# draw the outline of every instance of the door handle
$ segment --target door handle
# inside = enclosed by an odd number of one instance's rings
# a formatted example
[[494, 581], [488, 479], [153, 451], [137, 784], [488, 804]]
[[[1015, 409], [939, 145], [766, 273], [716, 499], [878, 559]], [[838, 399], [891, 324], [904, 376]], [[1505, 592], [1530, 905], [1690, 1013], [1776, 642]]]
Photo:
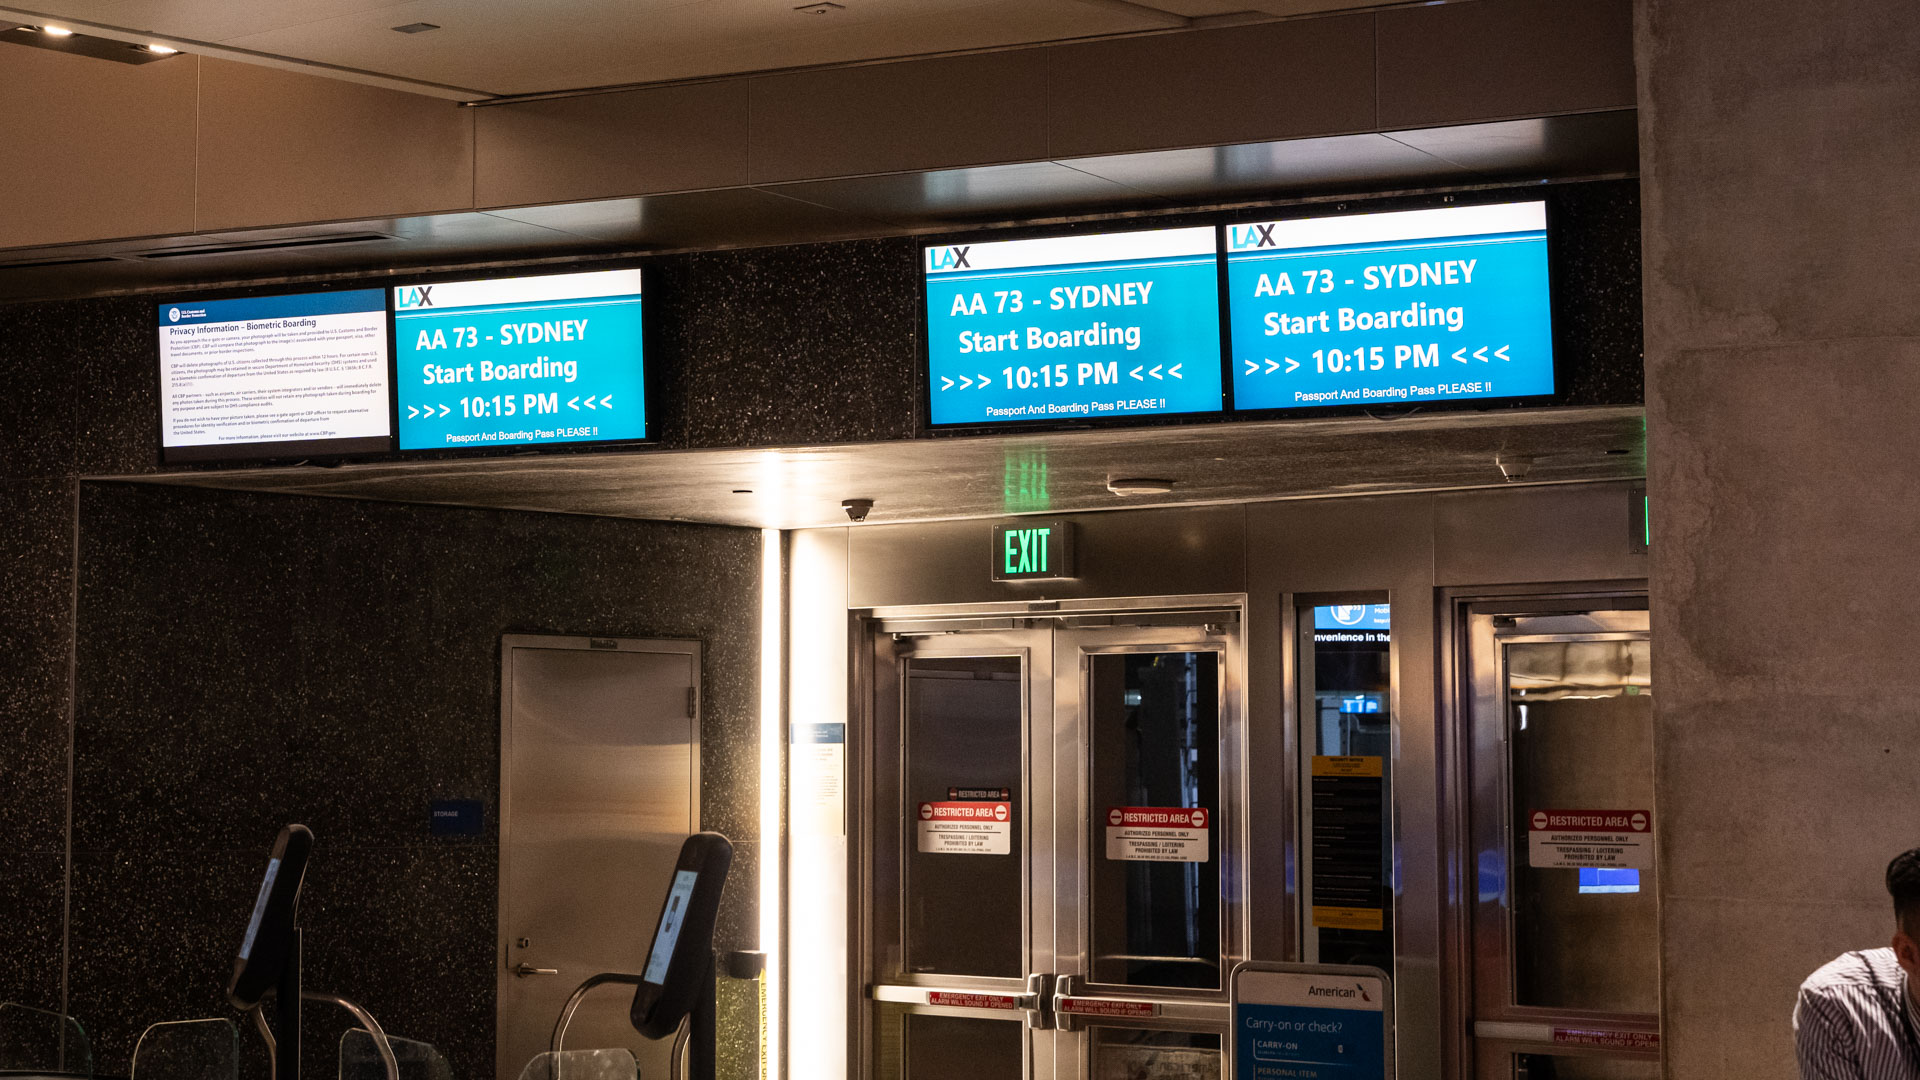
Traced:
[[522, 978], [537, 975], [546, 976], [559, 974], [559, 970], [555, 968], [538, 967], [522, 961], [513, 970], [515, 975]]

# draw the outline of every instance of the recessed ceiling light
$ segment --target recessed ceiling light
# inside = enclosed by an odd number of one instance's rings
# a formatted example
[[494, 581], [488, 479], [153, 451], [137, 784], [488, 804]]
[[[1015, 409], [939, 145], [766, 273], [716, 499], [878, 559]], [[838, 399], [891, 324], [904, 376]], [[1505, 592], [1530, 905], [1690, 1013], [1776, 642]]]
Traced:
[[440, 29], [440, 25], [424, 22], [418, 22], [392, 27], [394, 31], [406, 34], [415, 34]]
[[41, 32], [47, 35], [55, 37], [68, 37], [72, 36], [74, 32], [70, 29], [62, 27], [50, 25], [40, 27]]
[[177, 54], [179, 50], [171, 47], [157, 44], [150, 44], [143, 47], [145, 51], [158, 55], [172, 55]]

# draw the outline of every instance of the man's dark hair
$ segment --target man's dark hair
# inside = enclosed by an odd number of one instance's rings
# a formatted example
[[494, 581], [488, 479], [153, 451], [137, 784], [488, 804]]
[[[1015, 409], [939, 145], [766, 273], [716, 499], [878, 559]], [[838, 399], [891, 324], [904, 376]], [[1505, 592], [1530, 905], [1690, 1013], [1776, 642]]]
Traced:
[[1920, 847], [1896, 855], [1886, 870], [1886, 886], [1892, 898], [1899, 928], [1911, 936], [1920, 937]]

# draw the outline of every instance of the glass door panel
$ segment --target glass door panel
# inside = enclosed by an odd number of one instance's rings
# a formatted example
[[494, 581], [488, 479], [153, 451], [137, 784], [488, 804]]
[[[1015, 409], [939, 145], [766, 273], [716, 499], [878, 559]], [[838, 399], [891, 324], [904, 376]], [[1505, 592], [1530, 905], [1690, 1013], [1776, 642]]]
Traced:
[[1219, 654], [1211, 652], [1126, 652], [1089, 655], [1087, 712], [1091, 751], [1091, 811], [1103, 834], [1091, 853], [1092, 982], [1112, 984], [1216, 989], [1221, 985], [1219, 831], [1209, 820], [1219, 807]]
[[[1656, 869], [1651, 860], [1650, 822], [1653, 803], [1653, 722], [1647, 639], [1629, 640], [1518, 642], [1506, 645], [1512, 836], [1530, 836], [1534, 813], [1563, 808], [1621, 810], [1643, 814], [1649, 855], [1646, 866], [1542, 866], [1551, 860], [1515, 853], [1512, 871], [1513, 997], [1515, 1005], [1557, 1009], [1646, 1014], [1658, 1012]], [[1592, 862], [1616, 857], [1596, 850]]]
[[1090, 1074], [1093, 1080], [1219, 1080], [1223, 1075], [1222, 1038], [1219, 1034], [1115, 1027], [1096, 1027], [1088, 1031], [1092, 1046], [1092, 1066]]
[[[1019, 657], [913, 657], [906, 659], [906, 797], [916, 816], [915, 834], [906, 854], [906, 972], [1024, 978], [1022, 903], [1024, 850], [1020, 829], [1014, 828], [1015, 792], [1021, 791], [1025, 708], [1022, 663]], [[994, 817], [970, 817], [977, 810], [992, 810]]]
[[1024, 1080], [1026, 1031], [1022, 1024], [957, 1016], [917, 1014], [905, 1017], [906, 1077], [910, 1080]]
[[1367, 965], [1393, 972], [1392, 875], [1392, 703], [1390, 607], [1364, 595], [1337, 602], [1307, 602], [1298, 611], [1300, 665], [1301, 769], [1302, 894], [1304, 961], [1314, 963]]

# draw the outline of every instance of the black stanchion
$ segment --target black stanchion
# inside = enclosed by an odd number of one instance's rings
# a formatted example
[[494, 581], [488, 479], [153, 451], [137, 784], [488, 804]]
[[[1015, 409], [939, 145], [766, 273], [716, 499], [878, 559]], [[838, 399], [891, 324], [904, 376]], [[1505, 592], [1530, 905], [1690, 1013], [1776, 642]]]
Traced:
[[276, 983], [275, 994], [275, 1012], [276, 1028], [274, 1080], [300, 1080], [301, 1010], [301, 931], [296, 927], [291, 930], [286, 960]]

